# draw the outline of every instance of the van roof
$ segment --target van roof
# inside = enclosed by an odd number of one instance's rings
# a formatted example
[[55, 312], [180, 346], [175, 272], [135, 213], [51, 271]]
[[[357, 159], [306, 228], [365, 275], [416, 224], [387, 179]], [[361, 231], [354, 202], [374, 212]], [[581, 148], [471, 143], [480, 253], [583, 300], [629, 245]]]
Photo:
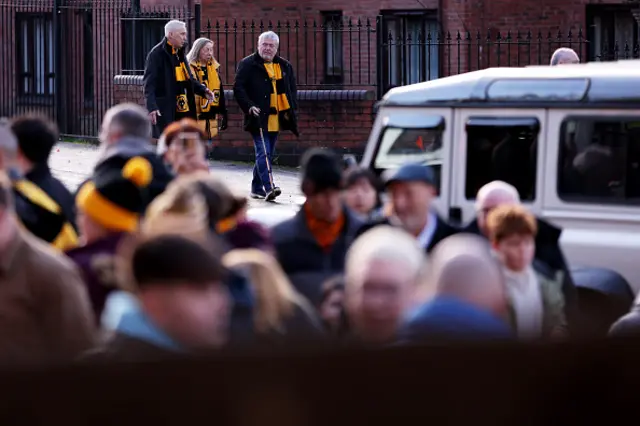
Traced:
[[434, 103], [478, 103], [495, 102], [524, 104], [557, 101], [579, 104], [640, 102], [640, 60], [625, 60], [612, 62], [593, 62], [582, 64], [553, 66], [503, 67], [485, 69], [391, 89], [381, 100], [381, 105], [416, 106]]

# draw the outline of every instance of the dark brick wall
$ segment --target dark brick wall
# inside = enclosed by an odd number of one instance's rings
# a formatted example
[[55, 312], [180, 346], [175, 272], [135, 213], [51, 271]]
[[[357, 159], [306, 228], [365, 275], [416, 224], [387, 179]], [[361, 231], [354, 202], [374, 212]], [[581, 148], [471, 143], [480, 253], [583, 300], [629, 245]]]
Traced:
[[[358, 90], [360, 91], [299, 91], [298, 100], [299, 105], [298, 116], [301, 135], [297, 138], [289, 132], [282, 132], [276, 148], [278, 158], [274, 163], [287, 166], [297, 166], [301, 154], [310, 147], [328, 147], [341, 154], [362, 154], [374, 119], [373, 108], [375, 95], [373, 91]], [[249, 134], [242, 129], [242, 113], [233, 98], [232, 92], [228, 89], [226, 93], [229, 112], [229, 128], [214, 139], [214, 147], [213, 155], [215, 159], [237, 161], [252, 161], [254, 157], [253, 143]], [[144, 106], [141, 76], [117, 76], [114, 80], [114, 99], [116, 103], [133, 102]]]

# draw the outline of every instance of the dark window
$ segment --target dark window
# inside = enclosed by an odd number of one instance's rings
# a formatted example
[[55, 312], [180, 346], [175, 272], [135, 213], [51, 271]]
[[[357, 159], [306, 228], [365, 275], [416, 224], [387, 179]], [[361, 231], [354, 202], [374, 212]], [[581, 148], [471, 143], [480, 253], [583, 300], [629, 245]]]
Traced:
[[84, 98], [85, 102], [89, 103], [93, 102], [94, 96], [94, 71], [93, 38], [93, 25], [92, 12], [87, 10], [84, 14], [83, 37], [83, 51], [84, 73]]
[[383, 79], [382, 83], [385, 91], [393, 87], [406, 85], [435, 79], [439, 78], [438, 31], [437, 18], [435, 12], [416, 11], [417, 12], [383, 12], [382, 56], [378, 59], [383, 61]]
[[51, 13], [16, 13], [17, 43], [17, 61], [18, 67], [17, 72], [19, 95], [53, 96], [55, 92], [54, 37]]
[[467, 199], [475, 199], [477, 193], [480, 188], [491, 181], [498, 180], [504, 181], [514, 186], [518, 191], [523, 201], [535, 200], [537, 156], [537, 140], [539, 129], [539, 121], [535, 118], [501, 118], [491, 117], [485, 118], [475, 117], [469, 119], [466, 126], [467, 138], [467, 154], [465, 195]]
[[132, 13], [127, 13], [121, 18], [122, 26], [122, 55], [123, 73], [128, 75], [143, 74], [145, 65], [146, 57], [151, 49], [163, 39], [164, 35], [164, 27], [171, 18], [169, 13], [144, 13], [144, 17], [140, 17], [140, 14]]
[[[588, 38], [589, 42], [586, 46], [588, 50], [587, 60], [591, 61], [608, 61], [629, 58], [638, 57], [638, 24], [632, 13], [632, 5], [587, 5]], [[578, 50], [581, 46], [577, 44], [571, 48]]]
[[444, 120], [438, 116], [438, 123], [432, 127], [418, 129], [412, 128], [387, 127], [383, 132], [374, 163], [374, 168], [384, 170], [396, 168], [408, 163], [418, 163], [429, 165], [434, 171], [436, 175], [436, 189], [440, 191], [443, 158], [442, 145], [442, 136], [444, 128]]
[[624, 118], [578, 117], [566, 119], [561, 127], [558, 173], [558, 195], [563, 201], [603, 204], [640, 204], [640, 118]]
[[323, 21], [324, 41], [324, 83], [332, 84], [342, 83], [343, 79], [343, 40], [344, 28], [341, 11], [331, 11], [329, 12], [321, 12]]

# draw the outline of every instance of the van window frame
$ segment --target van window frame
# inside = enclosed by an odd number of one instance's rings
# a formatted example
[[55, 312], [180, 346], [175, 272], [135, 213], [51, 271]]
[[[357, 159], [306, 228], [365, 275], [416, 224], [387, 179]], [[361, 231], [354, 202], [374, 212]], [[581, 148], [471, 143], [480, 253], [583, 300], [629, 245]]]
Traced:
[[[558, 131], [558, 153], [555, 165], [556, 169], [556, 181], [554, 186], [556, 195], [559, 201], [569, 206], [578, 206], [583, 205], [609, 207], [640, 207], [640, 197], [630, 199], [638, 201], [634, 202], [628, 202], [629, 198], [615, 199], [604, 197], [591, 197], [582, 195], [578, 196], [568, 196], [562, 193], [560, 188], [561, 182], [562, 164], [566, 129], [570, 122], [577, 122], [584, 121], [593, 123], [598, 122], [623, 123], [635, 121], [640, 123], [640, 116], [627, 115], [621, 116], [598, 115], [596, 114], [582, 115], [568, 114], [562, 118]], [[625, 187], [628, 170], [625, 168]], [[628, 144], [624, 149], [628, 152]]]
[[[535, 138], [533, 142], [538, 142], [541, 136], [541, 130], [542, 126], [538, 117], [526, 116], [501, 117], [478, 114], [478, 115], [469, 116], [464, 123], [465, 137], [463, 142], [466, 146], [466, 154], [464, 164], [465, 169], [464, 184], [464, 198], [468, 201], [475, 201], [477, 193], [469, 197], [466, 190], [468, 182], [469, 176], [467, 172], [469, 165], [469, 135], [468, 133], [469, 127], [500, 127], [504, 128], [515, 127], [531, 127], [535, 134]], [[538, 164], [541, 160], [537, 149], [535, 150], [536, 160], [535, 174], [533, 177], [533, 198], [523, 198], [523, 202], [532, 203], [539, 199], [538, 176]], [[483, 183], [485, 185], [491, 181]]]

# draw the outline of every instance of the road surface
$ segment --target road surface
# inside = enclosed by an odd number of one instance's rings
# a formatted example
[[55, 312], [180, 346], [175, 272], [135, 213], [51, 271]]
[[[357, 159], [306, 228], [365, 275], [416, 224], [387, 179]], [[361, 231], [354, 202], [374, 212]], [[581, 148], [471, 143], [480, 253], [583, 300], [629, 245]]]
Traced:
[[[97, 160], [98, 154], [97, 146], [86, 144], [60, 142], [53, 150], [49, 163], [53, 174], [62, 181], [72, 192], [89, 176]], [[269, 203], [262, 200], [250, 200], [250, 208], [255, 212], [265, 212], [269, 216], [282, 214], [289, 215], [298, 210], [299, 206], [304, 202], [304, 196], [300, 193], [299, 176], [296, 171], [288, 170], [274, 169], [274, 180], [282, 188], [282, 194], [275, 203]], [[212, 171], [223, 179], [234, 192], [248, 195], [252, 176], [252, 167], [246, 164], [228, 163], [212, 161], [210, 166]]]

